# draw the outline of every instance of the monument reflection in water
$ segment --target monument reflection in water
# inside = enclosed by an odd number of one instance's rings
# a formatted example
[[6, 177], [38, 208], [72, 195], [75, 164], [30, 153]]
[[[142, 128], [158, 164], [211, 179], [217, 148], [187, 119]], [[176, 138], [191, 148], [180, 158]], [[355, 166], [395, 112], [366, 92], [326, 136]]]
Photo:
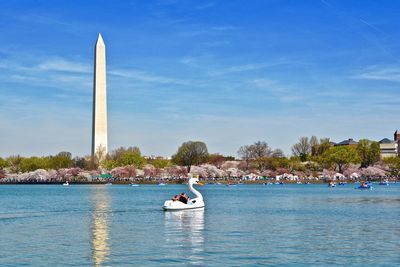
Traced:
[[109, 239], [109, 211], [110, 213], [109, 198], [107, 188], [103, 186], [93, 186], [91, 194], [91, 201], [93, 208], [92, 216], [91, 221], [91, 238], [92, 254], [93, 266], [103, 266], [102, 264], [107, 260], [110, 252]]
[[191, 265], [201, 265], [204, 261], [204, 208], [196, 210], [189, 210], [165, 212], [165, 242], [168, 248], [172, 248], [175, 247], [180, 249], [174, 250], [174, 253], [177, 259], [186, 259], [190, 261]]

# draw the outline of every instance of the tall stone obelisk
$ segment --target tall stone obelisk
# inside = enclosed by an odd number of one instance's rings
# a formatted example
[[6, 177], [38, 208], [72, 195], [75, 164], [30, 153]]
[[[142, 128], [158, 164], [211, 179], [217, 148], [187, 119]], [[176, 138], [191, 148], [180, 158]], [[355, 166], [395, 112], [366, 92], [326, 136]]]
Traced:
[[93, 111], [92, 134], [92, 157], [100, 150], [101, 150], [100, 154], [104, 156], [108, 151], [108, 144], [107, 121], [107, 106], [106, 83], [106, 66], [105, 45], [103, 40], [101, 34], [99, 34], [95, 47], [94, 72], [93, 97]]

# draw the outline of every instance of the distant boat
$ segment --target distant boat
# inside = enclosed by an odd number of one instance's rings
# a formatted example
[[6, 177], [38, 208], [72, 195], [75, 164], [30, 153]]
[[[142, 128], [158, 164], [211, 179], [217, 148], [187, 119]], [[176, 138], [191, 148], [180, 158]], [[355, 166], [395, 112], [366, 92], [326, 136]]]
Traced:
[[302, 184], [302, 182], [298, 181], [297, 180], [296, 184]]
[[158, 186], [164, 186], [168, 184], [165, 183], [159, 183]]
[[332, 182], [331, 181], [328, 185], [328, 187], [336, 187], [336, 183]]
[[69, 186], [69, 182], [67, 180], [66, 182], [61, 185], [65, 186]]
[[387, 180], [383, 181], [382, 181], [378, 184], [381, 185], [389, 186], [389, 181]]
[[134, 187], [138, 187], [139, 185], [140, 184], [131, 183], [130, 186]]
[[354, 189], [367, 190], [371, 190], [373, 189], [372, 184], [371, 182], [365, 182], [363, 183], [359, 186]]
[[233, 186], [237, 186], [239, 184], [233, 183], [229, 183], [225, 185], [231, 187]]
[[112, 183], [108, 182], [110, 183], [107, 183], [104, 185], [108, 186], [112, 185]]
[[365, 186], [365, 187], [361, 185], [362, 186], [360, 186], [354, 189], [367, 190], [372, 190], [373, 188], [373, 187], [369, 185]]

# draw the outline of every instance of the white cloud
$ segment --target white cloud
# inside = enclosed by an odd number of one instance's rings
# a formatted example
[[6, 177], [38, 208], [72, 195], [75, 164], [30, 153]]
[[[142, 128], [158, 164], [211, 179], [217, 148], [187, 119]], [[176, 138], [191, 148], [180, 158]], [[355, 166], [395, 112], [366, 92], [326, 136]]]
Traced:
[[55, 59], [51, 59], [39, 64], [36, 69], [43, 71], [56, 71], [67, 72], [86, 73], [91, 73], [93, 72], [92, 67], [87, 64], [79, 62], [70, 61], [65, 59], [59, 58]]
[[182, 58], [178, 60], [179, 63], [192, 67], [198, 68], [206, 70], [210, 69], [210, 65], [212, 65], [216, 60], [213, 54], [207, 53], [202, 53], [204, 54], [196, 55], [189, 55]]
[[395, 82], [400, 82], [400, 67], [388, 67], [372, 66], [357, 74], [351, 77], [358, 79], [375, 80], [379, 80]]
[[249, 63], [245, 64], [226, 67], [222, 67], [222, 68], [209, 71], [207, 74], [211, 76], [217, 76], [229, 74], [233, 73], [237, 73], [256, 70], [284, 65], [305, 64], [309, 64], [305, 62], [304, 62], [287, 59], [280, 59], [272, 61], [265, 63]]
[[226, 31], [233, 30], [237, 29], [237, 27], [229, 25], [223, 25], [219, 26], [215, 26], [211, 28], [212, 30], [219, 31]]
[[167, 84], [171, 84], [186, 85], [190, 84], [190, 82], [186, 80], [168, 77], [151, 74], [141, 71], [129, 69], [114, 69], [109, 71], [108, 70], [108, 74], [120, 77], [136, 80], [144, 82], [154, 83]]
[[58, 25], [69, 26], [73, 24], [67, 22], [53, 17], [41, 15], [33, 14], [23, 14], [25, 15], [20, 15], [15, 17], [15, 19], [23, 22], [30, 23], [44, 24], [53, 25]]
[[188, 56], [189, 57], [185, 57], [179, 60], [179, 62], [183, 64], [190, 65], [195, 62], [196, 62], [196, 57]]
[[195, 26], [189, 31], [185, 31], [180, 33], [181, 36], [188, 37], [193, 37], [205, 34], [211, 34], [215, 35], [216, 34], [220, 36], [221, 32], [230, 31], [238, 29], [237, 27], [230, 25], [225, 25], [209, 26], [197, 25], [199, 26]]
[[251, 64], [247, 64], [241, 65], [228, 67], [226, 68], [222, 68], [218, 70], [209, 71], [208, 74], [208, 75], [212, 76], [216, 76], [234, 73], [242, 72], [247, 71], [260, 69], [264, 68], [269, 65], [267, 64], [257, 64], [249, 63]]
[[210, 3], [206, 3], [202, 5], [197, 6], [195, 9], [200, 10], [207, 9], [211, 8], [215, 6], [215, 3], [213, 2], [208, 2]]
[[14, 80], [21, 82], [37, 82], [42, 80], [37, 77], [25, 75], [15, 74], [11, 75], [9, 77]]
[[276, 85], [278, 82], [275, 80], [274, 80], [267, 78], [258, 78], [260, 79], [255, 79], [250, 82], [252, 83], [258, 87], [263, 87], [261, 88], [267, 87], [271, 87], [269, 86]]
[[5, 69], [11, 72], [16, 72], [19, 74], [22, 72], [26, 73], [28, 70], [30, 74], [36, 73], [53, 71], [56, 72], [65, 72], [78, 73], [85, 74], [93, 72], [92, 67], [88, 64], [82, 62], [72, 61], [68, 59], [64, 58], [26, 58], [22, 55], [16, 55], [9, 60], [0, 62], [0, 68]]

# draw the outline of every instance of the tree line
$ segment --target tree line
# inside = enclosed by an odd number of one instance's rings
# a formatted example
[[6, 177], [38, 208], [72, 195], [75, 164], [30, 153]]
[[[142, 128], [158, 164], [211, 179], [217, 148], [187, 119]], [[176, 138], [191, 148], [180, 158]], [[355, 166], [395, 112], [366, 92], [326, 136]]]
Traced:
[[[365, 139], [360, 140], [356, 146], [334, 146], [328, 138], [319, 138], [313, 136], [299, 138], [298, 142], [292, 146], [292, 156], [286, 156], [281, 149], [273, 149], [264, 141], [257, 141], [252, 144], [240, 146], [237, 152], [240, 162], [239, 167], [246, 171], [256, 170], [260, 173], [267, 171], [287, 172], [298, 171], [313, 173], [320, 172], [325, 169], [333, 170], [342, 173], [350, 164], [357, 165], [361, 168], [366, 168], [380, 162], [388, 165], [393, 173], [397, 175], [400, 170], [400, 157], [394, 157], [381, 160], [379, 143], [371, 140]], [[138, 147], [119, 147], [106, 155], [100, 148], [94, 157], [74, 157], [68, 152], [61, 152], [53, 156], [35, 157], [10, 156], [4, 159], [0, 157], [0, 170], [7, 168], [11, 173], [27, 172], [39, 169], [46, 169], [79, 168], [89, 170], [101, 169], [106, 170], [111, 170], [118, 167], [132, 166], [140, 170], [149, 163], [156, 168], [161, 169], [178, 165], [186, 168], [189, 173], [192, 166], [208, 163], [219, 168], [224, 162], [237, 160], [232, 156], [225, 156], [217, 153], [213, 154], [209, 153], [206, 143], [200, 141], [190, 141], [182, 143], [170, 160], [161, 157], [151, 158], [144, 157]]]

